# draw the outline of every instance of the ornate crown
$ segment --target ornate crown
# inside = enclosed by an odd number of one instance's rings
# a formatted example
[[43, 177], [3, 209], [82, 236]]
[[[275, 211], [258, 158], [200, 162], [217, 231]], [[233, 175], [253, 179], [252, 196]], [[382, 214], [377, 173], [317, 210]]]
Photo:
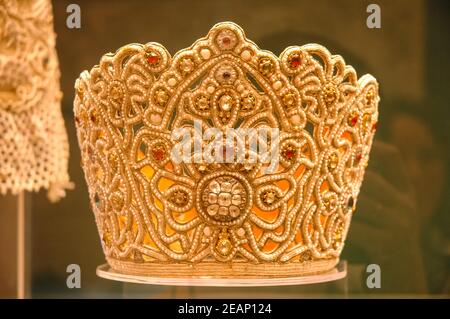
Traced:
[[[378, 85], [373, 76], [365, 75], [358, 80], [355, 70], [338, 55], [332, 55], [322, 46], [315, 44], [288, 47], [279, 57], [261, 49], [245, 38], [243, 30], [232, 22], [216, 24], [206, 36], [172, 57], [162, 45], [155, 43], [126, 45], [113, 54], [106, 54], [90, 72], [84, 71], [76, 82], [74, 110], [82, 159], [91, 202], [107, 261], [113, 270], [124, 274], [177, 277], [207, 276], [233, 278], [257, 278], [299, 276], [328, 271], [337, 265], [355, 206], [377, 123]], [[268, 135], [265, 144], [277, 161], [264, 161], [263, 143], [251, 151], [248, 137], [240, 137], [222, 144], [225, 161], [214, 160], [221, 152], [217, 145], [230, 129], [245, 129], [253, 133], [259, 129], [280, 130], [277, 134]], [[215, 132], [196, 142], [186, 141], [186, 137], [204, 133], [209, 129]], [[245, 146], [240, 161], [235, 155], [238, 144]], [[175, 156], [180, 149], [188, 150], [181, 159]], [[214, 144], [209, 157], [203, 155], [205, 149]]]

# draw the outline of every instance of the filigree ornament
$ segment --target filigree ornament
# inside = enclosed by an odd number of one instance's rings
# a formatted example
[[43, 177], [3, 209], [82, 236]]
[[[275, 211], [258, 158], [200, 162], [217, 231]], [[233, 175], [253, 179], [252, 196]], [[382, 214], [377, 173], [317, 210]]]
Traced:
[[[68, 174], [69, 145], [60, 108], [61, 94], [59, 84], [59, 73], [57, 55], [55, 49], [55, 38], [50, 0], [22, 1], [16, 0], [0, 1], [0, 195], [10, 191], [14, 194], [24, 190], [36, 191], [43, 187], [48, 189], [48, 198], [54, 202], [65, 195], [64, 189], [72, 187]], [[80, 90], [77, 95], [82, 96], [84, 92]], [[111, 92], [112, 99], [118, 94]], [[84, 118], [87, 114], [79, 114]]]
[[[267, 51], [260, 50], [254, 43], [246, 39], [241, 28], [231, 22], [216, 24], [206, 36], [172, 56], [158, 43], [126, 45], [113, 54], [105, 55], [90, 72], [84, 71], [75, 84], [77, 92], [74, 105], [80, 149], [91, 201], [107, 260], [114, 270], [126, 273], [170, 276], [219, 275], [235, 277], [301, 275], [329, 270], [335, 266], [342, 249], [363, 177], [378, 115], [378, 84], [372, 76], [366, 75], [358, 80], [354, 68], [346, 65], [340, 56], [331, 54], [323, 47], [315, 44], [288, 48], [278, 57]], [[169, 155], [179, 141], [171, 134], [180, 127], [190, 134], [211, 128], [224, 132], [231, 128], [276, 128], [280, 130], [279, 163], [273, 172], [267, 173], [268, 164], [260, 162], [218, 162], [199, 157], [194, 147], [187, 161], [177, 162]], [[227, 144], [210, 156], [233, 154], [237, 144]], [[215, 140], [203, 140], [200, 148]], [[253, 155], [249, 150], [243, 156], [249, 158]], [[95, 120], [88, 117], [94, 112]], [[137, 253], [142, 259], [134, 259]]]

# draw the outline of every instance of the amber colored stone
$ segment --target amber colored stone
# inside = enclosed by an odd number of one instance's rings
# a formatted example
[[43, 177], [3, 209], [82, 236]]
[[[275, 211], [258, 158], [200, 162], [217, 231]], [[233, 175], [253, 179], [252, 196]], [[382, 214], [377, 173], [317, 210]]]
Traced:
[[330, 192], [326, 192], [325, 195], [324, 197], [323, 195], [323, 201], [324, 205], [327, 210], [331, 210], [335, 208], [337, 203], [337, 198], [335, 194], [335, 193]]
[[328, 168], [331, 170], [333, 170], [338, 166], [339, 162], [339, 157], [337, 153], [335, 152], [334, 152], [329, 156], [328, 163]]
[[230, 110], [232, 107], [233, 103], [233, 99], [230, 95], [224, 94], [219, 99], [219, 107], [224, 111], [230, 111]]
[[94, 110], [96, 109], [92, 110], [90, 114], [90, 118], [91, 122], [96, 123], [97, 123], [98, 119], [98, 114], [96, 110]]
[[337, 91], [334, 85], [330, 84], [327, 84], [323, 90], [322, 95], [324, 101], [327, 106], [331, 106], [337, 99], [338, 95], [337, 96]]
[[154, 95], [155, 100], [158, 104], [162, 106], [166, 104], [169, 98], [169, 96], [165, 90], [164, 89], [160, 89], [155, 92], [155, 97]]
[[105, 231], [103, 231], [103, 235], [102, 237], [104, 244], [108, 247], [110, 247], [112, 242], [112, 237], [109, 232]]
[[342, 236], [343, 228], [341, 227], [339, 227], [334, 234], [334, 241], [336, 242], [340, 242], [342, 240]]
[[77, 94], [80, 100], [83, 100], [84, 96], [84, 88], [82, 86], [78, 86], [77, 89]]
[[367, 92], [366, 97], [366, 104], [368, 105], [372, 104], [372, 103], [374, 99], [374, 92], [371, 90]]
[[259, 70], [262, 74], [266, 76], [270, 75], [273, 71], [274, 67], [272, 62], [270, 58], [261, 58], [259, 62]]
[[362, 123], [363, 129], [366, 131], [370, 129], [368, 128], [371, 128], [372, 117], [371, 116], [369, 113], [365, 113], [363, 114]]
[[290, 92], [283, 96], [283, 103], [285, 107], [289, 108], [295, 106], [296, 102], [296, 97], [294, 93]]

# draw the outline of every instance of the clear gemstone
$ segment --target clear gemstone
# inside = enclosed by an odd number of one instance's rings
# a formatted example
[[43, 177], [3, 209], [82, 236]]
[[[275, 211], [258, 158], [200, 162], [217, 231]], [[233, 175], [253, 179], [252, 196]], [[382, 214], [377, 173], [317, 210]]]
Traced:
[[240, 209], [236, 206], [232, 205], [234, 206], [230, 206], [229, 210], [231, 217], [235, 217], [234, 218], [239, 216], [240, 214]]
[[270, 75], [273, 71], [273, 65], [272, 61], [268, 58], [262, 58], [259, 62], [259, 70], [262, 74], [266, 76]]
[[205, 236], [209, 236], [211, 235], [211, 231], [210, 227], [206, 226], [203, 231], [203, 232]]
[[226, 216], [228, 215], [229, 211], [227, 207], [220, 206], [218, 211], [219, 215]]
[[222, 255], [228, 255], [232, 248], [232, 244], [231, 244], [230, 240], [226, 239], [220, 239], [217, 244], [216, 247], [217, 251]]
[[211, 191], [212, 192], [217, 194], [220, 193], [220, 184], [216, 181], [212, 181], [209, 186], [209, 187]]
[[192, 59], [190, 58], [186, 58], [182, 59], [179, 66], [180, 70], [184, 73], [189, 73], [193, 71], [195, 65]]
[[232, 107], [233, 102], [233, 98], [229, 95], [225, 94], [221, 96], [219, 100], [219, 107], [224, 111], [229, 111]]
[[223, 193], [223, 192], [219, 194], [218, 200], [218, 204], [222, 206], [230, 206], [231, 204], [231, 194], [229, 193]]
[[232, 184], [233, 183], [228, 182], [224, 182], [221, 184], [221, 188], [222, 192], [227, 192], [227, 193], [231, 192]]
[[219, 205], [215, 204], [213, 205], [209, 205], [207, 208], [207, 213], [211, 216], [213, 216], [217, 214], [219, 209]]
[[232, 203], [233, 205], [237, 205], [237, 206], [241, 204], [242, 202], [241, 196], [239, 195], [233, 195], [232, 198]]
[[243, 59], [247, 61], [251, 59], [251, 52], [248, 50], [244, 50], [241, 54], [242, 59]]
[[237, 235], [241, 237], [242, 237], [245, 235], [245, 231], [244, 228], [239, 228], [237, 231]]
[[214, 204], [217, 203], [217, 194], [211, 193], [209, 193], [208, 200], [208, 201], [210, 204]]
[[285, 94], [283, 98], [283, 102], [285, 106], [285, 107], [289, 108], [295, 106], [296, 101], [296, 97], [294, 93], [290, 92], [286, 94]]
[[175, 78], [170, 78], [167, 83], [168, 83], [168, 85], [172, 87], [176, 85], [177, 81]]
[[206, 49], [202, 49], [200, 52], [201, 57], [202, 55], [202, 58], [206, 60], [210, 58], [211, 54], [210, 50], [205, 48]]

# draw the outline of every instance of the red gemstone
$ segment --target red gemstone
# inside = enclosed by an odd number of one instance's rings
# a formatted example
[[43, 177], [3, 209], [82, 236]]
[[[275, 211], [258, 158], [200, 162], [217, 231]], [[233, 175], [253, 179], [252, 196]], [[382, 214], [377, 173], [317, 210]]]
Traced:
[[351, 118], [350, 121], [351, 126], [355, 126], [356, 125], [358, 120], [358, 116], [355, 116]]
[[376, 131], [377, 127], [377, 122], [374, 122], [372, 126], [372, 131]]
[[152, 53], [147, 56], [147, 60], [149, 64], [154, 65], [158, 64], [160, 59], [159, 55], [155, 54], [156, 53]]
[[356, 161], [359, 163], [360, 162], [362, 158], [362, 154], [360, 153], [359, 152], [356, 156]]
[[286, 159], [290, 160], [294, 158], [296, 154], [294, 150], [290, 149], [286, 149], [288, 150], [284, 150], [283, 155]]
[[301, 63], [300, 56], [298, 55], [293, 55], [290, 59], [289, 64], [290, 62], [290, 67], [293, 68], [297, 68], [300, 64]]
[[162, 148], [157, 148], [153, 150], [152, 149], [152, 154], [154, 158], [158, 161], [162, 161], [165, 157], [165, 150]]
[[223, 37], [222, 42], [224, 45], [228, 45], [232, 42], [231, 41], [230, 37]]

